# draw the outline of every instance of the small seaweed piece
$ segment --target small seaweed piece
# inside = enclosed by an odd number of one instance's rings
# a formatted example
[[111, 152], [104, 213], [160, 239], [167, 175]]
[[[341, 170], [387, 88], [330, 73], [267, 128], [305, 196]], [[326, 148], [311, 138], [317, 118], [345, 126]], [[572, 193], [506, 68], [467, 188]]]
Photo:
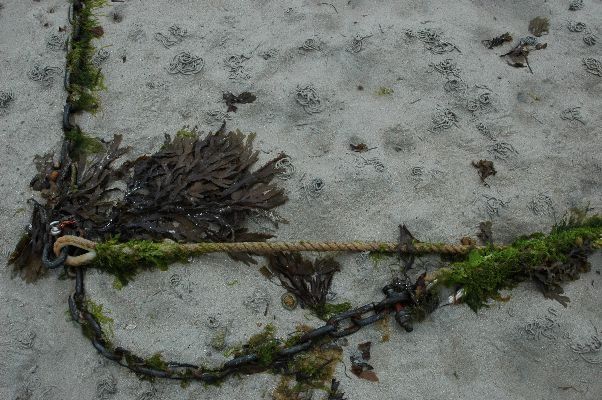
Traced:
[[339, 388], [340, 384], [341, 383], [334, 378], [333, 378], [331, 382], [331, 385], [328, 396], [325, 400], [346, 400], [345, 395]]
[[484, 184], [486, 178], [492, 175], [496, 175], [497, 171], [495, 170], [494, 165], [492, 161], [482, 159], [482, 160], [472, 162], [473, 167], [477, 169], [481, 180]]
[[492, 222], [490, 221], [479, 222], [479, 232], [477, 236], [483, 244], [488, 245], [492, 245], [493, 243]]
[[533, 34], [534, 36], [539, 37], [545, 34], [549, 33], [549, 19], [545, 17], [535, 17], [530, 21], [529, 26], [529, 32]]
[[508, 57], [507, 61], [509, 65], [510, 65], [516, 68], [521, 68], [527, 66], [530, 72], [533, 73], [533, 71], [530, 66], [528, 58], [529, 54], [534, 50], [539, 50], [547, 48], [547, 43], [538, 43], [534, 37], [527, 37], [520, 39], [518, 44], [511, 50], [507, 53], [501, 55], [500, 57]]
[[314, 262], [305, 259], [298, 253], [281, 253], [268, 256], [269, 265], [270, 269], [276, 274], [285, 288], [300, 299], [302, 307], [307, 307], [319, 314], [323, 311], [326, 303], [326, 297], [330, 287], [334, 273], [340, 270], [340, 266], [333, 258], [326, 258], [318, 259]]
[[227, 112], [236, 112], [238, 107], [234, 104], [245, 104], [252, 103], [256, 100], [256, 96], [252, 93], [248, 92], [243, 92], [238, 95], [235, 95], [230, 92], [223, 93], [223, 98], [228, 108]]
[[489, 40], [483, 40], [482, 43], [484, 45], [489, 49], [503, 45], [505, 42], [509, 42], [513, 40], [512, 35], [508, 32]]
[[366, 144], [364, 143], [360, 143], [356, 144], [352, 143], [351, 142], [350, 147], [352, 151], [361, 153], [370, 150]]

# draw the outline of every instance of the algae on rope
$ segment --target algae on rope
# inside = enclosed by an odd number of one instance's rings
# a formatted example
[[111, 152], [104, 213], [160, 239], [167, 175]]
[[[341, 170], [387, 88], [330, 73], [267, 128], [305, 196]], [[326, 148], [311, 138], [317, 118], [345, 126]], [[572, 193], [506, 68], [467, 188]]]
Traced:
[[565, 306], [569, 299], [562, 294], [561, 282], [578, 279], [581, 273], [589, 271], [590, 267], [587, 257], [595, 247], [599, 247], [602, 235], [602, 217], [597, 215], [589, 217], [577, 216], [574, 211], [563, 223], [554, 227], [549, 235], [538, 233], [518, 239], [507, 248], [496, 250], [489, 248], [471, 251], [465, 261], [456, 262], [435, 272], [432, 278], [442, 285], [452, 287], [462, 287], [464, 291], [463, 300], [475, 311], [485, 305], [488, 299], [500, 297], [499, 290], [506, 288], [511, 288], [521, 281], [532, 280], [538, 285], [546, 297], [555, 299]]

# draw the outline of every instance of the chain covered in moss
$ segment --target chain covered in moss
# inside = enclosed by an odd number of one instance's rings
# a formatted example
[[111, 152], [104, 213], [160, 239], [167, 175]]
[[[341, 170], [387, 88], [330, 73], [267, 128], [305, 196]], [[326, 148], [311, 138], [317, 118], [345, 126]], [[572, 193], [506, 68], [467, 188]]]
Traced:
[[92, 62], [96, 49], [92, 43], [93, 39], [102, 36], [103, 30], [95, 14], [95, 10], [106, 5], [106, 0], [80, 0], [79, 4], [81, 8], [77, 13], [73, 26], [74, 31], [71, 41], [70, 49], [67, 55], [67, 67], [69, 71], [69, 101], [73, 112], [81, 111], [96, 112], [99, 106], [98, 91], [105, 89], [100, 68]]

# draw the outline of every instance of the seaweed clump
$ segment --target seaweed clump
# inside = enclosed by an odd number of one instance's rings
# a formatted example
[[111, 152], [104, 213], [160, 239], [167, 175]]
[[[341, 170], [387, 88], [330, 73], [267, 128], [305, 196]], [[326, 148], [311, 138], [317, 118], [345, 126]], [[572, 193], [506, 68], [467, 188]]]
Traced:
[[330, 399], [342, 398], [343, 394], [339, 392], [338, 385], [333, 386], [329, 385], [332, 381], [337, 365], [342, 359], [342, 350], [340, 347], [325, 344], [317, 347], [306, 353], [300, 353], [286, 363], [280, 372], [282, 376], [278, 385], [272, 394], [274, 400], [278, 400], [283, 399], [302, 399], [307, 398], [307, 393], [315, 389], [327, 392]]
[[560, 283], [578, 279], [581, 273], [589, 271], [590, 267], [587, 257], [600, 243], [602, 232], [602, 217], [594, 216], [587, 218], [574, 212], [560, 224], [554, 227], [549, 235], [538, 233], [518, 239], [508, 247], [500, 250], [490, 247], [480, 250], [473, 250], [465, 261], [452, 263], [449, 268], [440, 269], [435, 275], [438, 283], [451, 287], [462, 287], [464, 291], [463, 300], [475, 311], [484, 306], [488, 298], [500, 298], [500, 289], [511, 288], [521, 281], [530, 280], [534, 281], [546, 297], [554, 299], [566, 307], [569, 297], [562, 296], [563, 290]]
[[[14, 265], [14, 270], [29, 281], [37, 279], [45, 270], [40, 266], [43, 246], [50, 241], [49, 221], [60, 221], [64, 234], [75, 234], [94, 240], [111, 242], [98, 246], [99, 261], [95, 265], [115, 274], [123, 285], [134, 276], [142, 265], [163, 268], [173, 261], [184, 261], [184, 257], [171, 242], [151, 243], [152, 240], [223, 242], [250, 241], [262, 241], [273, 236], [260, 232], [250, 232], [244, 227], [248, 217], [258, 212], [265, 212], [284, 203], [286, 199], [283, 190], [270, 182], [280, 171], [276, 163], [286, 155], [282, 154], [255, 170], [259, 152], [253, 150], [253, 135], [220, 131], [202, 136], [194, 129], [172, 139], [168, 135], [161, 150], [151, 155], [145, 155], [116, 167], [115, 163], [131, 149], [121, 146], [122, 137], [117, 135], [108, 143], [94, 141], [94, 148], [102, 145], [102, 150], [89, 158], [75, 155], [69, 141], [65, 142], [58, 161], [49, 156], [39, 163], [39, 174], [32, 180], [31, 187], [40, 192], [44, 199], [42, 203], [35, 202], [30, 229], [18, 245], [9, 262]], [[127, 244], [132, 248], [122, 254], [110, 250], [110, 245], [117, 243]], [[89, 138], [76, 131], [75, 141], [82, 141], [87, 147]], [[237, 254], [236, 258], [248, 262], [254, 262], [249, 254]], [[133, 254], [140, 258], [139, 262], [128, 265]]]
[[318, 259], [313, 262], [304, 258], [298, 253], [279, 253], [268, 256], [269, 267], [272, 272], [277, 275], [283, 286], [300, 300], [301, 306], [309, 308], [315, 312], [318, 317], [323, 318], [331, 314], [345, 311], [351, 308], [350, 303], [344, 303], [337, 305], [327, 304], [326, 299], [335, 273], [340, 270], [340, 264], [332, 258], [324, 258]]

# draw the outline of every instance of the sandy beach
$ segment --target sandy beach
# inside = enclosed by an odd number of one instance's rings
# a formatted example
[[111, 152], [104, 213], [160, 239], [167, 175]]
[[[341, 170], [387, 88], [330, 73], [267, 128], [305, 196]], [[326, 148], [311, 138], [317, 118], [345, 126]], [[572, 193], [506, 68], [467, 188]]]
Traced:
[[[256, 134], [254, 145], [263, 164], [284, 151], [292, 167], [276, 181], [290, 199], [275, 211], [286, 221], [277, 228], [258, 218], [249, 225], [272, 233], [277, 240], [396, 240], [402, 223], [421, 241], [458, 243], [463, 236], [476, 237], [481, 221], [492, 221], [494, 241], [505, 244], [522, 235], [549, 230], [571, 207], [589, 207], [592, 213], [602, 214], [602, 1], [584, 0], [581, 9], [567, 1], [348, 1], [126, 0], [109, 3], [97, 13], [105, 33], [95, 43], [106, 89], [100, 93], [101, 107], [96, 114], [80, 113], [74, 118], [86, 133], [107, 140], [119, 133], [132, 148], [130, 159], [160, 149], [165, 135], [196, 126], [200, 132], [217, 131], [225, 120], [227, 129]], [[391, 320], [386, 341], [381, 327], [370, 326], [347, 338], [335, 375], [347, 399], [598, 399], [602, 397], [602, 351], [598, 345], [602, 336], [602, 253], [591, 256], [592, 271], [563, 286], [570, 301], [566, 308], [525, 283], [508, 292], [509, 301], [494, 301], [476, 313], [463, 304], [438, 308], [408, 334]], [[144, 355], [160, 352], [165, 358], [217, 366], [228, 359], [212, 340], [221, 334], [226, 348], [239, 344], [271, 323], [285, 337], [299, 323], [320, 327], [323, 322], [303, 308], [288, 311], [281, 305], [282, 285], [261, 275], [262, 258], [255, 267], [234, 261], [224, 254], [213, 254], [171, 266], [167, 272], [145, 272], [121, 290], [114, 289], [112, 276], [94, 271], [88, 273], [85, 290], [113, 317], [115, 341]], [[0, 270], [0, 399], [270, 399], [280, 377], [267, 373], [230, 377], [218, 387], [193, 382], [185, 388], [170, 380], [140, 381], [135, 374], [101, 357], [66, 313], [72, 280], [59, 280], [56, 270], [32, 285], [12, 276], [9, 267]], [[61, 150], [61, 118], [67, 94], [63, 88], [69, 3], [63, 0], [0, 0], [0, 185], [1, 261], [4, 265], [32, 215], [27, 200], [36, 196], [29, 184], [36, 171], [34, 157]], [[378, 260], [362, 254], [335, 254], [343, 269], [333, 277], [331, 299], [357, 306], [382, 299], [382, 290], [400, 270], [395, 257]], [[523, 38], [532, 37], [528, 25], [535, 16], [549, 19], [548, 31], [533, 40], [548, 46], [531, 52], [521, 68], [504, 56]], [[358, 354], [357, 344], [372, 341], [371, 363], [379, 382], [360, 379], [350, 372], [350, 357]], [[253, 93], [257, 99], [229, 112], [223, 98], [223, 93]], [[439, 258], [418, 259], [411, 274], [415, 275], [441, 267]], [[472, 162], [491, 159], [497, 172], [482, 181]], [[514, 38], [491, 49], [483, 43], [507, 32]], [[191, 71], [175, 61], [185, 52], [197, 59]], [[369, 149], [363, 153], [351, 150], [362, 143]], [[323, 391], [314, 391], [313, 400], [326, 398]], [[579, 353], [589, 344], [593, 351]]]

